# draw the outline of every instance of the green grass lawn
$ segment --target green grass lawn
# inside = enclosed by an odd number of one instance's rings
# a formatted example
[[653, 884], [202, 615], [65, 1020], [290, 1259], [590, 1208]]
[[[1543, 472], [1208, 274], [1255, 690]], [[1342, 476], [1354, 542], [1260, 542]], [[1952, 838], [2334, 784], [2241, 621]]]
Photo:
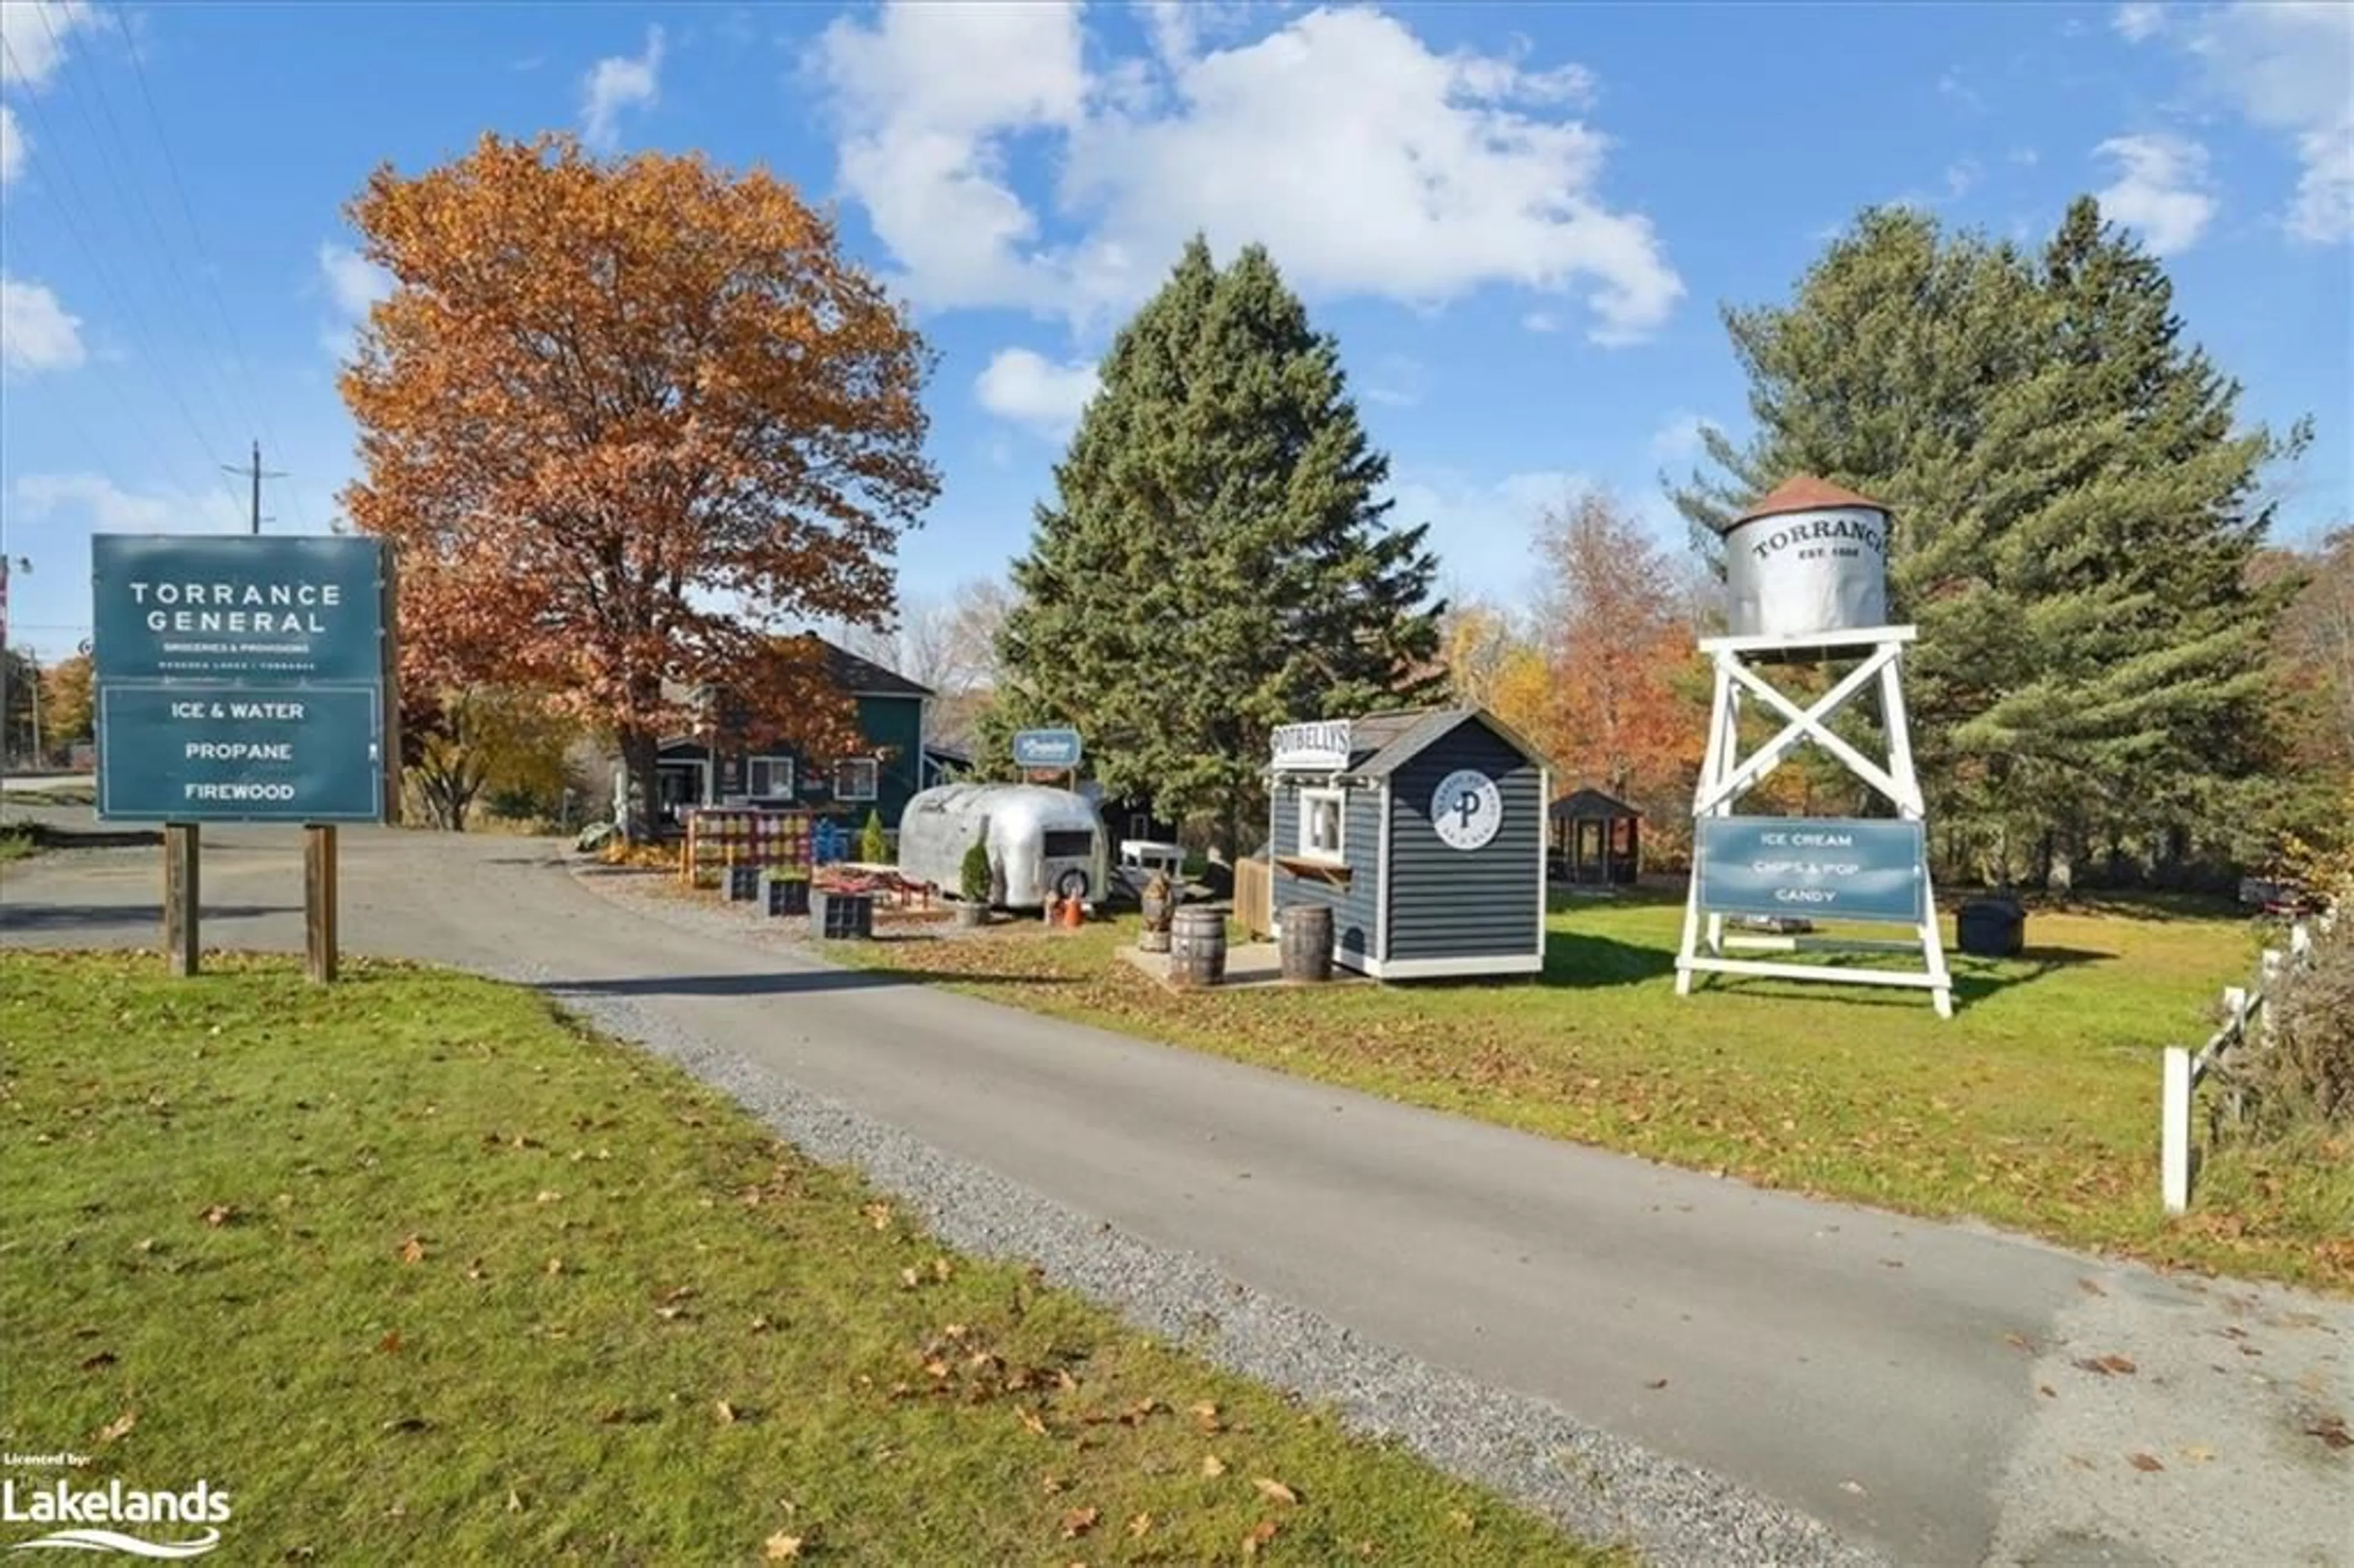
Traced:
[[2159, 1048], [2203, 1041], [2221, 987], [2252, 980], [2259, 941], [2250, 924], [2190, 900], [2138, 900], [2031, 916], [2027, 955], [2014, 961], [1956, 958], [1957, 1017], [1938, 1021], [1922, 992], [1715, 978], [1681, 1000], [1672, 991], [1681, 900], [1644, 895], [1573, 902], [1553, 916], [1549, 961], [1541, 980], [1240, 991], [1173, 996], [1115, 959], [1112, 948], [1134, 938], [1132, 920], [1056, 936], [1027, 922], [958, 941], [908, 939], [829, 947], [847, 961], [898, 967], [1006, 1001], [1521, 1128], [1777, 1186], [1934, 1216], [1968, 1216], [2156, 1262], [2354, 1288], [2354, 1141], [2211, 1150], [2190, 1215], [2168, 1222], [2156, 1196]]
[[0, 1184], [10, 1211], [0, 1245], [0, 1448], [92, 1455], [77, 1482], [186, 1489], [201, 1478], [232, 1497], [222, 1562], [731, 1563], [792, 1559], [882, 1563], [1614, 1563], [1395, 1449], [1346, 1437], [1327, 1415], [1183, 1357], [1021, 1270], [950, 1255], [854, 1180], [805, 1160], [677, 1070], [569, 1027], [533, 993], [436, 971], [358, 962], [334, 988], [308, 987], [287, 961], [220, 959], [197, 980], [167, 980], [154, 958], [9, 954], [0, 960]]

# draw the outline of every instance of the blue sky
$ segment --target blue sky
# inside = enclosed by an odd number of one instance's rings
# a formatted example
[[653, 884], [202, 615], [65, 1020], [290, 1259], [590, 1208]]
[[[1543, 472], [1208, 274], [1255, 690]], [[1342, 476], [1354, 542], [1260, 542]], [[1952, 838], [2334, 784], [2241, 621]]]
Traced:
[[480, 132], [572, 129], [611, 149], [703, 150], [726, 164], [761, 163], [840, 211], [845, 243], [913, 302], [943, 358], [929, 396], [943, 496], [901, 555], [907, 592], [936, 597], [1014, 555], [1108, 335], [1200, 227], [1221, 255], [1260, 238], [1341, 344], [1374, 439], [1391, 453], [1402, 520], [1428, 520], [1451, 587], [1515, 600], [1528, 592], [1532, 518], [1572, 484], [1610, 484], [1680, 543], [1654, 475], [1689, 459], [1698, 420], [1744, 431], [1744, 389], [1717, 308], [1782, 299], [1829, 234], [1868, 203], [1913, 200], [1955, 223], [2037, 239], [2087, 190], [2166, 255], [2190, 329], [2246, 387], [2245, 414], [2278, 425], [2312, 413], [2317, 443], [2278, 483], [2286, 535], [2303, 540], [2349, 515], [2354, 332], [2354, 7], [2332, 5], [929, 5], [843, 10], [812, 5], [101, 5], [0, 0], [0, 489], [7, 554], [34, 563], [12, 583], [12, 641], [54, 657], [86, 634], [90, 532], [241, 527], [243, 484], [218, 471], [263, 440], [270, 529], [323, 532], [350, 469], [351, 430], [333, 387], [335, 355], [376, 282], [351, 254], [339, 207], [381, 161], [411, 172], [466, 148]]

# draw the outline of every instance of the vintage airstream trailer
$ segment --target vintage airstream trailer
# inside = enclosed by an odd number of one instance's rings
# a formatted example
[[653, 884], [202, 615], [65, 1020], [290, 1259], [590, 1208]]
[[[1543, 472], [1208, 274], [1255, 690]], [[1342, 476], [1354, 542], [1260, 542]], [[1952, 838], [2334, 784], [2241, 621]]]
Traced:
[[910, 800], [899, 825], [898, 861], [901, 874], [954, 894], [960, 886], [962, 861], [968, 847], [978, 840], [988, 847], [996, 905], [1013, 909], [1041, 908], [1049, 896], [1091, 902], [1103, 898], [1108, 879], [1108, 837], [1093, 803], [1074, 792], [1035, 785], [956, 783], [922, 790]]

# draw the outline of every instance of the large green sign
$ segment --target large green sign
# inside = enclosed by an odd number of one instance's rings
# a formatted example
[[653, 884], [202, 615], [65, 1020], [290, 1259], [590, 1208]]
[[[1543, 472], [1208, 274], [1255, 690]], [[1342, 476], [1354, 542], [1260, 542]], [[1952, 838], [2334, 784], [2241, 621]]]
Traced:
[[182, 683], [101, 686], [98, 704], [100, 816], [145, 821], [375, 821], [384, 817], [380, 694], [374, 686], [276, 688]]
[[99, 816], [147, 821], [334, 822], [386, 820], [388, 758], [389, 586], [382, 546], [364, 537], [101, 535], [93, 537], [93, 672], [98, 690]]
[[1925, 918], [1925, 837], [1922, 822], [1880, 819], [1714, 817], [1699, 819], [1697, 840], [1698, 903], [1710, 913], [1918, 924]]
[[339, 536], [140, 535], [99, 535], [93, 537], [93, 665], [98, 681], [202, 680], [376, 683], [383, 679], [385, 620], [382, 546], [374, 539]]

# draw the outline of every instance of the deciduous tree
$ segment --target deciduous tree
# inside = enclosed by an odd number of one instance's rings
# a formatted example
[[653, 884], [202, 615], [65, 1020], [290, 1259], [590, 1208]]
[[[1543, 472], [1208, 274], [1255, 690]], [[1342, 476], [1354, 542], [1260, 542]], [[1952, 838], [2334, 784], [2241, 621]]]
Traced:
[[849, 744], [851, 712], [808, 645], [771, 634], [788, 621], [876, 620], [893, 601], [895, 545], [937, 492], [937, 476], [922, 455], [928, 351], [902, 310], [839, 251], [832, 225], [766, 172], [729, 173], [695, 155], [596, 160], [566, 135], [519, 143], [490, 135], [461, 159], [413, 176], [381, 167], [347, 210], [365, 256], [392, 279], [391, 294], [374, 307], [340, 385], [359, 428], [360, 475], [343, 498], [354, 524], [397, 545], [408, 677], [432, 691], [487, 684], [546, 693], [556, 708], [612, 730], [641, 799], [651, 799], [657, 736], [701, 719], [695, 693], [726, 691], [739, 719], [821, 754]]
[[50, 664], [41, 676], [41, 729], [45, 746], [56, 748], [92, 739], [94, 717], [94, 693], [90, 655], [78, 652]]
[[512, 793], [553, 800], [567, 784], [566, 753], [579, 726], [557, 716], [543, 697], [486, 686], [446, 688], [437, 692], [403, 691], [401, 736], [406, 775], [429, 819], [438, 827], [463, 832], [475, 804], [485, 798]]

